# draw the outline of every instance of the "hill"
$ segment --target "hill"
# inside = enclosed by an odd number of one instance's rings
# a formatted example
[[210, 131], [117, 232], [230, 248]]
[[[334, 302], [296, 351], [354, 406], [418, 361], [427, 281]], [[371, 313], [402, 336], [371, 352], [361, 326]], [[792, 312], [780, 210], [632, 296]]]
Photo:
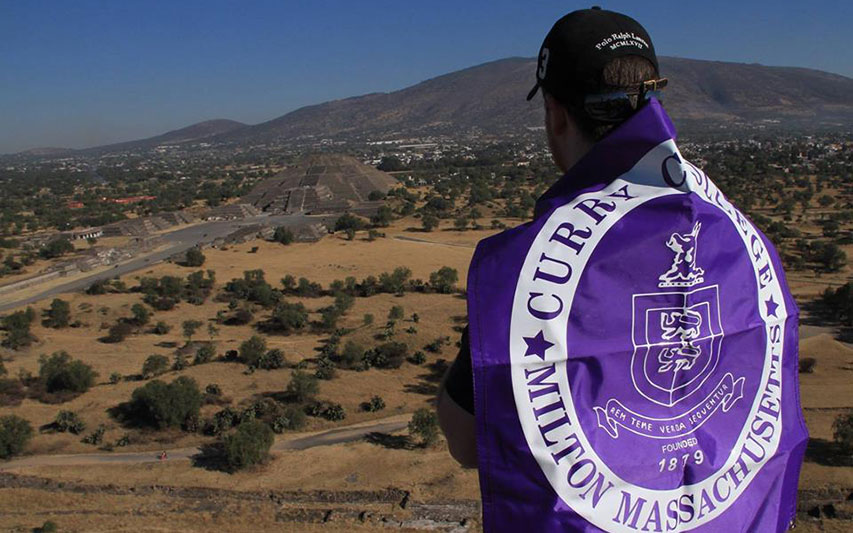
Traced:
[[[220, 136], [216, 140], [244, 141], [295, 140], [307, 137], [414, 135], [429, 133], [456, 133], [467, 130], [493, 134], [517, 133], [526, 127], [542, 125], [543, 112], [539, 101], [526, 102], [524, 98], [534, 79], [535, 59], [510, 58], [484, 64], [437, 77], [395, 92], [371, 94], [305, 107], [269, 121]], [[853, 79], [816, 70], [665, 57], [661, 57], [661, 71], [671, 82], [665, 93], [665, 103], [676, 122], [709, 121], [720, 123], [758, 120], [792, 122], [814, 126], [853, 125]]]
[[[508, 58], [449, 73], [394, 92], [368, 94], [304, 107], [265, 122], [250, 126], [236, 121], [221, 119], [206, 121], [146, 139], [95, 147], [83, 150], [37, 149], [18, 155], [92, 154], [149, 149], [162, 144], [176, 144], [202, 140], [241, 144], [254, 144], [270, 142], [296, 142], [321, 138], [372, 138], [442, 134], [515, 135], [542, 124], [543, 113], [540, 101], [527, 102], [524, 98], [534, 81], [535, 60], [531, 58]], [[664, 94], [664, 103], [679, 128], [696, 124], [730, 127], [739, 125], [777, 124], [781, 127], [802, 127], [810, 129], [837, 129], [853, 127], [853, 79], [812, 69], [665, 57], [660, 57], [661, 73], [671, 81]]]
[[219, 135], [230, 133], [248, 127], [244, 123], [226, 119], [214, 119], [201, 122], [182, 128], [170, 131], [160, 135], [144, 139], [113, 144], [100, 146], [76, 151], [76, 153], [89, 153], [93, 154], [111, 152], [143, 150], [164, 144], [177, 144], [204, 140]]

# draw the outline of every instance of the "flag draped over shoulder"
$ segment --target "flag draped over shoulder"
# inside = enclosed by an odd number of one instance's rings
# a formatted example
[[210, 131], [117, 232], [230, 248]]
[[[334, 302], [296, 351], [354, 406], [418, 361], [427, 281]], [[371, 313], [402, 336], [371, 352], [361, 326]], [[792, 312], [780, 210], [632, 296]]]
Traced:
[[472, 262], [468, 283], [468, 303], [484, 525], [486, 531], [670, 532], [675, 531], [785, 531], [795, 514], [796, 486], [808, 436], [799, 405], [797, 377], [798, 309], [788, 289], [780, 262], [770, 242], [723, 194], [703, 172], [682, 158], [674, 142], [675, 131], [658, 101], [654, 100], [600, 142], [538, 201], [534, 221], [480, 242]]

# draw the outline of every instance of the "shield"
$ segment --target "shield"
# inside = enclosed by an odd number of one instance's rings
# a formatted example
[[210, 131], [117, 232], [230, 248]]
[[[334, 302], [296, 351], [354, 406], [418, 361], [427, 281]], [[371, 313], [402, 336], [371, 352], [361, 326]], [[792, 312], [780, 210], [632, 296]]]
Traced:
[[633, 313], [632, 340], [634, 347], [631, 368], [634, 387], [642, 396], [653, 402], [666, 407], [672, 407], [698, 390], [716, 368], [723, 337], [719, 306], [719, 292], [717, 284], [687, 292], [663, 292], [633, 295]]

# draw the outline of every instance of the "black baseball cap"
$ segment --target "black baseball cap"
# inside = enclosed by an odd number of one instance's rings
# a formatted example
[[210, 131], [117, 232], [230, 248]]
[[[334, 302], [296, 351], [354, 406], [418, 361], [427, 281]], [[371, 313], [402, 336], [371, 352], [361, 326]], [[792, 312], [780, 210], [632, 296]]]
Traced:
[[628, 16], [596, 7], [569, 13], [557, 21], [546, 36], [539, 52], [535, 85], [526, 98], [531, 101], [541, 86], [560, 101], [582, 103], [584, 98], [599, 91], [599, 83], [604, 66], [613, 59], [626, 56], [640, 56], [646, 58], [654, 65], [655, 71], [659, 71], [657, 59], [651, 39], [646, 30], [635, 20]]

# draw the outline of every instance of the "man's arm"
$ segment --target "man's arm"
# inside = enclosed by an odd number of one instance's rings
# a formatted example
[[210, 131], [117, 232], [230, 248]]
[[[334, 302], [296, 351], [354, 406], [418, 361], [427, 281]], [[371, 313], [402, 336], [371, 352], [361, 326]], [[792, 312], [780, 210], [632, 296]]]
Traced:
[[473, 375], [468, 340], [467, 327], [462, 336], [460, 351], [456, 359], [446, 374], [440, 387], [437, 400], [437, 411], [440, 426], [447, 440], [450, 453], [464, 468], [477, 468], [476, 429], [473, 401]]

